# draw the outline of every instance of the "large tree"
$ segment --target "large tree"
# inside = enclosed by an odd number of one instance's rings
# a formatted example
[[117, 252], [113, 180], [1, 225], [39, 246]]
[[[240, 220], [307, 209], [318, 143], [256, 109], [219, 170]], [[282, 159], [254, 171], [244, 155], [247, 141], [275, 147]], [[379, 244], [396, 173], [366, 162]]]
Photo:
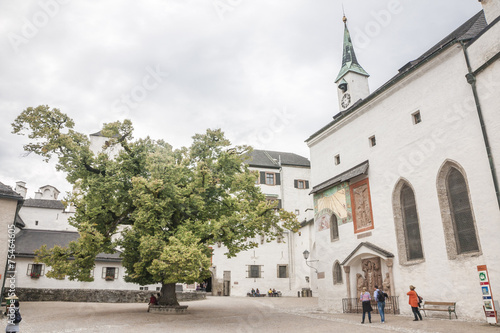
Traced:
[[[27, 152], [40, 155], [47, 161], [53, 157], [57, 158], [56, 169], [67, 174], [67, 180], [74, 185], [74, 192], [66, 199], [75, 206], [76, 212], [70, 223], [78, 229], [80, 237], [66, 247], [42, 248], [37, 252], [37, 259], [51, 267], [47, 277], [68, 276], [70, 280], [92, 281], [90, 274], [98, 253], [114, 253], [119, 247], [126, 272], [125, 281], [144, 284], [162, 283], [162, 296], [158, 302], [165, 305], [178, 305], [175, 293], [175, 284], [199, 282], [209, 276], [211, 245], [222, 242], [227, 248], [227, 257], [235, 256], [238, 252], [258, 246], [255, 237], [264, 235], [272, 239], [278, 237], [285, 229], [294, 230], [298, 225], [294, 215], [276, 207], [277, 203], [268, 201], [256, 185], [257, 174], [249, 170], [245, 161], [251, 151], [249, 146], [232, 146], [220, 129], [212, 130], [193, 136], [193, 144], [188, 148], [174, 149], [167, 143], [149, 138], [134, 140], [132, 136], [133, 128], [129, 120], [105, 124], [100, 134], [108, 139], [99, 152], [92, 152], [88, 136], [74, 131], [74, 121], [57, 109], [51, 109], [47, 106], [25, 109], [13, 123], [13, 133], [27, 134], [32, 141], [23, 147]], [[120, 237], [111, 238], [119, 232]]]

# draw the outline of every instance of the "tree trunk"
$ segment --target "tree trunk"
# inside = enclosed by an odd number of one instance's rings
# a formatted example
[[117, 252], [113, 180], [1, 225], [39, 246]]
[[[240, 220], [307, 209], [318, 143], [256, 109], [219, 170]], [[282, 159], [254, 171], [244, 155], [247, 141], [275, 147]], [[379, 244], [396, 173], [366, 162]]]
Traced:
[[162, 283], [161, 294], [160, 299], [159, 297], [158, 304], [160, 305], [175, 306], [179, 306], [179, 304], [177, 300], [175, 289], [176, 289], [176, 285], [175, 283], [171, 283], [167, 284]]

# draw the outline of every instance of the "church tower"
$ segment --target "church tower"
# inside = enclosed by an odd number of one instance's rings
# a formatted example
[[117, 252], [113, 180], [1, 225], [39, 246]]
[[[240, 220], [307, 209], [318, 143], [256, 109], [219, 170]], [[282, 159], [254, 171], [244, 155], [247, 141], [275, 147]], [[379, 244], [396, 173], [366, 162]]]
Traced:
[[343, 55], [341, 69], [335, 81], [337, 87], [339, 106], [339, 110], [343, 111], [349, 108], [360, 99], [367, 97], [370, 93], [368, 83], [369, 74], [365, 71], [357, 61], [347, 24], [347, 18], [343, 16], [344, 28]]

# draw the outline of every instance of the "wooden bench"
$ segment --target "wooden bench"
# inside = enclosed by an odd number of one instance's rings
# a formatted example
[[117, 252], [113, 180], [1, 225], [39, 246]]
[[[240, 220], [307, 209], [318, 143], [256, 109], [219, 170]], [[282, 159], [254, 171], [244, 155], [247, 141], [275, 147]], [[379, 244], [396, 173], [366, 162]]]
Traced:
[[426, 317], [426, 311], [444, 311], [449, 313], [449, 319], [451, 319], [451, 315], [452, 311], [455, 315], [457, 320], [458, 318], [456, 312], [456, 302], [446, 302], [428, 301], [424, 301], [424, 303], [421, 309], [423, 312], [424, 310], [424, 314]]

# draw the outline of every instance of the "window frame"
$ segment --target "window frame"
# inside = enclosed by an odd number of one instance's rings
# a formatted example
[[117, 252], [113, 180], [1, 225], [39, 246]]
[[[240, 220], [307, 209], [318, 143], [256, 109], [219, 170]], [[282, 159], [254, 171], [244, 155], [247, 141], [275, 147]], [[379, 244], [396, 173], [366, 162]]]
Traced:
[[[289, 271], [288, 264], [277, 264], [277, 278], [281, 278], [279, 279], [285, 278], [289, 278]], [[285, 276], [281, 276], [281, 273], [280, 268], [281, 268], [284, 267], [285, 269]]]
[[[258, 265], [252, 264], [254, 265], [247, 265], [247, 278], [254, 278], [252, 279], [262, 278], [262, 272], [263, 274], [262, 267], [264, 265]], [[253, 276], [253, 273], [252, 268], [254, 268], [257, 267], [258, 272], [258, 276]]]
[[376, 142], [376, 136], [374, 135], [372, 136], [371, 136], [368, 138], [369, 142], [369, 146], [371, 147], [375, 147], [377, 143]]
[[333, 265], [332, 270], [333, 284], [335, 285], [339, 285], [344, 283], [343, 280], [342, 268], [339, 261], [337, 260], [336, 260]]
[[335, 165], [339, 165], [341, 162], [340, 154], [338, 154], [334, 156], [334, 163]]
[[412, 120], [414, 125], [416, 125], [422, 122], [422, 119], [420, 110], [418, 110], [411, 114], [412, 116]]

